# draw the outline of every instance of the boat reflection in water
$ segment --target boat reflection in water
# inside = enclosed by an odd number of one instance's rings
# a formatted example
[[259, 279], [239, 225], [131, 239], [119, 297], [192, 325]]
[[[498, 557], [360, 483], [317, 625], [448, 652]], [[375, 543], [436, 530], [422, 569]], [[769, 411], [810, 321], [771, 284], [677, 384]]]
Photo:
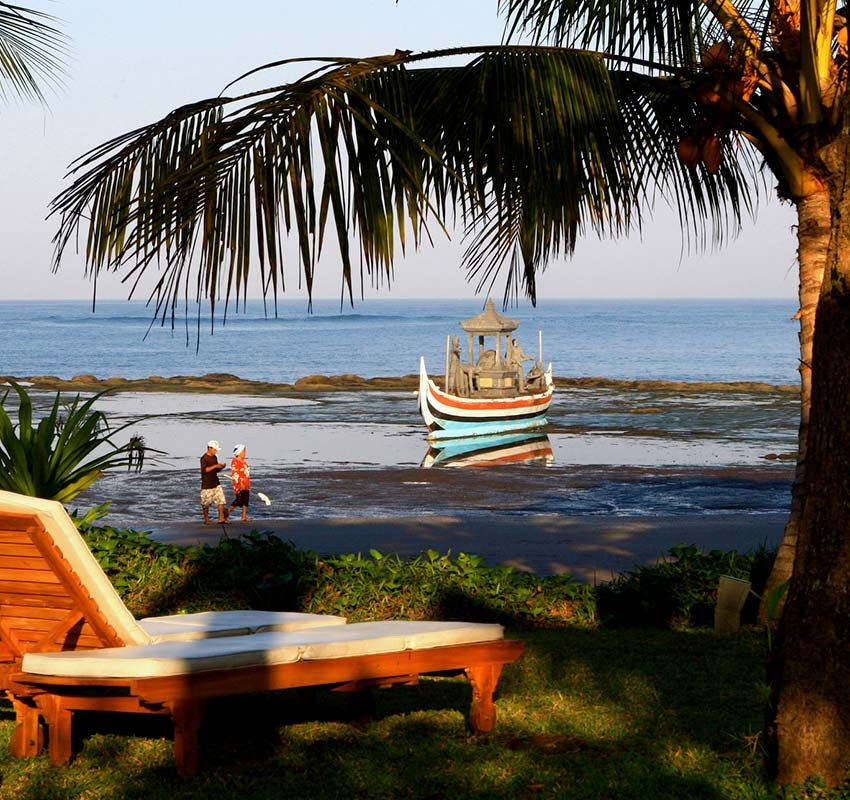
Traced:
[[538, 431], [454, 439], [432, 444], [421, 465], [422, 469], [441, 466], [464, 467], [484, 467], [524, 463], [537, 463], [549, 465], [555, 461], [548, 436]]

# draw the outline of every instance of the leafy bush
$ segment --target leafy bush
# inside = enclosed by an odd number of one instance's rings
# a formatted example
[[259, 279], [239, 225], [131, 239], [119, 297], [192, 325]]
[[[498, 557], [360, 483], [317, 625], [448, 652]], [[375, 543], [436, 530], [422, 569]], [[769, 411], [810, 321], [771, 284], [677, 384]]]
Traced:
[[541, 577], [503, 567], [486, 567], [481, 557], [461, 553], [455, 558], [430, 549], [411, 561], [372, 550], [368, 558], [358, 554], [326, 559], [318, 563], [318, 583], [307, 600], [306, 611], [344, 615], [350, 619], [427, 618], [497, 621], [513, 625], [557, 625], [566, 622], [591, 623], [595, 616], [595, 604], [592, 587], [577, 582], [565, 575]]
[[[751, 580], [755, 594], [762, 590], [776, 553], [762, 547], [753, 553], [742, 554], [735, 551], [705, 551], [698, 547], [680, 545], [670, 549], [670, 558], [653, 565], [641, 567], [597, 587], [597, 609], [600, 621], [618, 624], [681, 625], [712, 625], [719, 576], [724, 575]], [[744, 621], [754, 621], [757, 605], [754, 594], [744, 610]]]
[[[516, 627], [550, 627], [601, 622], [640, 625], [711, 625], [719, 575], [723, 574], [752, 579], [755, 593], [761, 591], [774, 555], [763, 548], [751, 554], [703, 550], [684, 546], [672, 548], [667, 561], [637, 569], [609, 583], [595, 587], [577, 582], [567, 575], [537, 576], [503, 567], [486, 567], [482, 558], [460, 552], [456, 557], [430, 550], [409, 561], [373, 550], [366, 556], [355, 554], [322, 559], [271, 534], [254, 532], [239, 538], [223, 538], [217, 546], [183, 548], [151, 541], [146, 533], [95, 526], [84, 519], [78, 523], [88, 544], [133, 613], [139, 616], [233, 608], [296, 610], [345, 616], [354, 621], [368, 619], [457, 619], [498, 622]], [[749, 622], [755, 620], [756, 602], [751, 606]]]
[[351, 619], [428, 618], [455, 618], [546, 625], [593, 621], [594, 615], [593, 588], [573, 581], [569, 576], [538, 577], [501, 567], [487, 568], [480, 557], [460, 554], [454, 559], [431, 550], [410, 562], [372, 551], [369, 557], [346, 555], [324, 560], [270, 534], [252, 533], [236, 539], [223, 538], [217, 546], [183, 548], [151, 541], [145, 533], [83, 524], [83, 537], [132, 612], [138, 616], [232, 608], [285, 609], [344, 615]]

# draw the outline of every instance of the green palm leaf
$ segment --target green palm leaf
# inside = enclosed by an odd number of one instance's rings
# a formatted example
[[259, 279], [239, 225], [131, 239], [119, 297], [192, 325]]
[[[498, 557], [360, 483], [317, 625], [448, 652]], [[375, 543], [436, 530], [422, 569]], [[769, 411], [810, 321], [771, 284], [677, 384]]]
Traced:
[[57, 86], [64, 71], [64, 61], [66, 54], [66, 41], [64, 35], [53, 26], [54, 18], [28, 8], [0, 2], [0, 99], [7, 100], [14, 95], [26, 99], [44, 100], [43, 87], [49, 85]]
[[[283, 234], [296, 236], [299, 270], [309, 294], [329, 226], [335, 234], [344, 283], [350, 298], [355, 267], [350, 241], [359, 244], [361, 268], [373, 283], [391, 280], [396, 245], [417, 247], [437, 229], [460, 224], [469, 240], [465, 263], [471, 278], [489, 287], [509, 262], [505, 291], [535, 295], [535, 275], [551, 257], [572, 252], [579, 234], [616, 235], [636, 226], [659, 195], [676, 207], [698, 243], [717, 240], [737, 227], [742, 208], [752, 204], [740, 172], [751, 163], [728, 165], [717, 176], [689, 172], [675, 158], [675, 141], [695, 113], [678, 77], [612, 72], [599, 54], [547, 47], [504, 46], [447, 50], [413, 56], [406, 53], [363, 60], [326, 60], [301, 80], [263, 92], [205, 101], [178, 109], [159, 122], [100, 145], [73, 166], [73, 183], [52, 202], [59, 219], [54, 266], [87, 219], [86, 255], [89, 274], [124, 268], [133, 292], [153, 261], [160, 270], [149, 293], [157, 315], [172, 318], [181, 298], [238, 300], [246, 291], [252, 256], [257, 253], [262, 287], [275, 297], [285, 288]], [[451, 55], [472, 57], [465, 66], [424, 68], [417, 64]]]

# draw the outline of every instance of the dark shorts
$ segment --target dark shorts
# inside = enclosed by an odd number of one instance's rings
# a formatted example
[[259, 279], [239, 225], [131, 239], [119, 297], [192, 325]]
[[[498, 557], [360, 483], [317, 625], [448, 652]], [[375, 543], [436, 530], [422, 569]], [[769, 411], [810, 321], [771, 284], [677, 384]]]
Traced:
[[236, 493], [233, 501], [232, 506], [237, 507], [248, 507], [249, 504], [250, 490], [244, 489], [246, 490], [241, 490]]

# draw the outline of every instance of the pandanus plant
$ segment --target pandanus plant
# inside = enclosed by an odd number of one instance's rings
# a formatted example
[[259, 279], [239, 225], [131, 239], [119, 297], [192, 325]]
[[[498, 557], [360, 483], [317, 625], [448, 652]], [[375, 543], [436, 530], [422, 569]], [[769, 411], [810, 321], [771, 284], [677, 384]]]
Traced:
[[57, 393], [47, 414], [34, 425], [32, 400], [24, 388], [13, 382], [13, 387], [19, 398], [17, 422], [13, 422], [5, 407], [10, 392], [5, 393], [0, 401], [0, 489], [66, 503], [91, 486], [106, 469], [120, 467], [141, 470], [148, 448], [141, 436], [134, 435], [124, 444], [115, 444], [114, 437], [134, 423], [129, 423], [111, 431], [104, 413], [92, 408], [103, 392], [84, 400], [78, 395], [63, 409], [61, 394]]

